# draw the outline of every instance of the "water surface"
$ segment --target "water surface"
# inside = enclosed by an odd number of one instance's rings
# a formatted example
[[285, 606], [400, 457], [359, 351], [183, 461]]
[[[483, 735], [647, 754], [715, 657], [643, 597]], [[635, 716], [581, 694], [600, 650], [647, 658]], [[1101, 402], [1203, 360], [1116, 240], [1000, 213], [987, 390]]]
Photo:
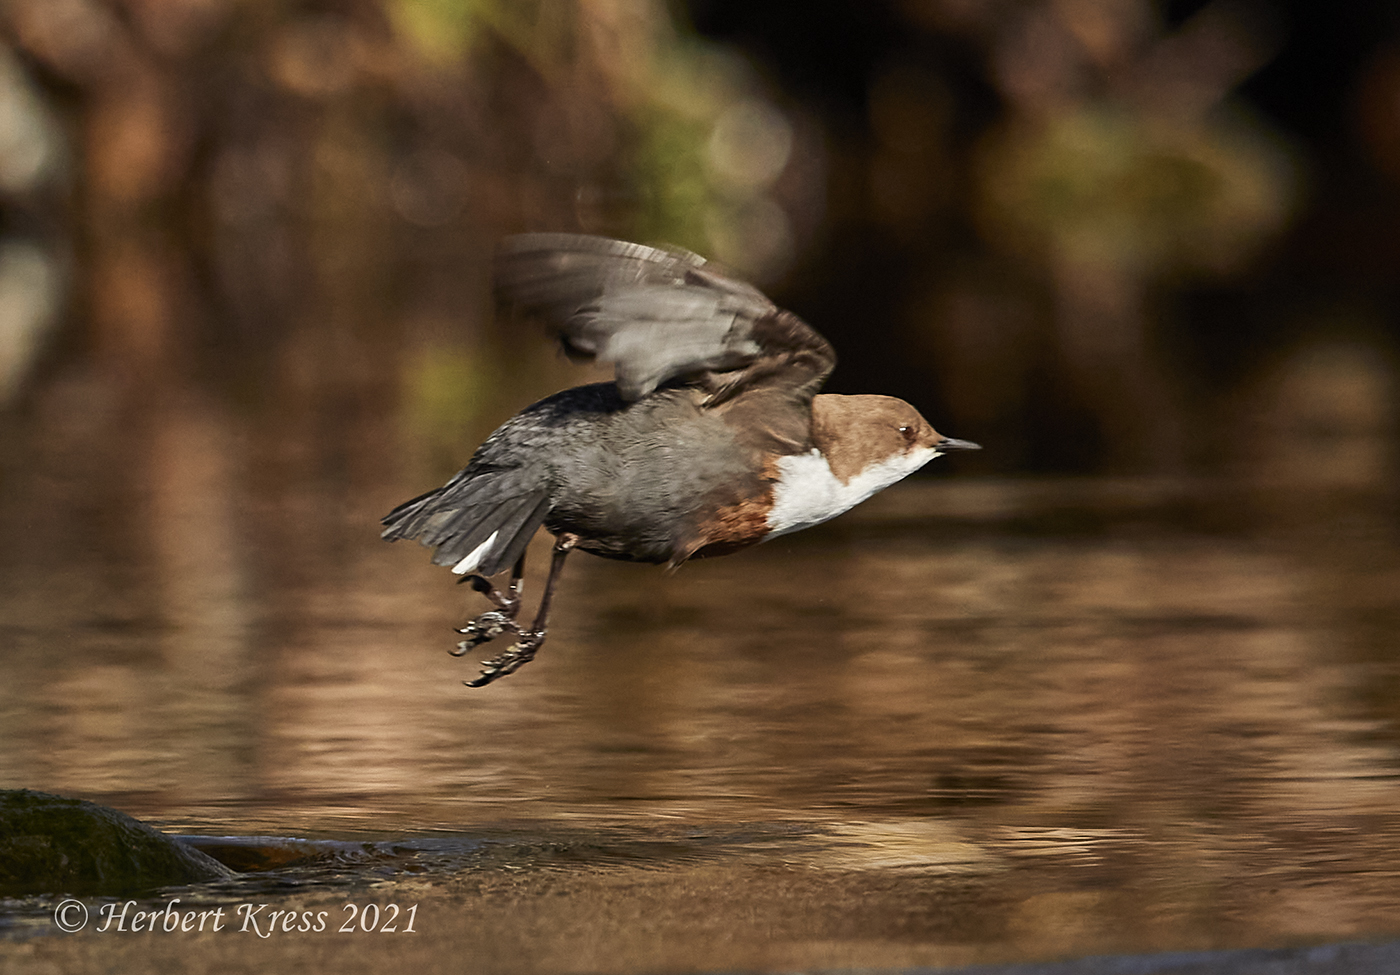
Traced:
[[[420, 904], [414, 948], [361, 933], [354, 952], [367, 968], [404, 952], [432, 971], [467, 957], [481, 970], [560, 972], [945, 965], [1171, 950], [1308, 944], [1400, 934], [1399, 547], [1391, 501], [1361, 494], [1162, 481], [1005, 482], [944, 476], [903, 484], [829, 525], [675, 572], [571, 556], [548, 643], [535, 663], [483, 690], [463, 687], [475, 664], [450, 657], [451, 626], [485, 606], [415, 546], [379, 542], [374, 521], [413, 487], [345, 465], [337, 476], [313, 476], [198, 412], [177, 411], [105, 451], [16, 435], [3, 483], [0, 613], [7, 677], [0, 689], [0, 783], [100, 800], [180, 834], [270, 838], [295, 853], [238, 882], [179, 894], [203, 905], [253, 900], [341, 912], [347, 902]], [[328, 935], [293, 933], [249, 947], [224, 935], [177, 935], [156, 944], [46, 930], [47, 901], [9, 904], [15, 951], [48, 956], [72, 971], [203, 955], [234, 968], [350, 950]], [[538, 541], [526, 593], [536, 595], [547, 548]]]

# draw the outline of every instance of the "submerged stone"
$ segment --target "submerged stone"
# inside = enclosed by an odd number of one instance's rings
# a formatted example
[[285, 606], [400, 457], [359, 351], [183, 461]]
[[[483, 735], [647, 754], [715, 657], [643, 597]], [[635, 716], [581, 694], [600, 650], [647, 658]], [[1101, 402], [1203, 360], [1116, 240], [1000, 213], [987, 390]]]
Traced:
[[0, 790], [0, 896], [62, 893], [92, 896], [130, 894], [165, 886], [223, 879], [235, 875], [227, 867], [205, 854], [121, 812], [86, 801], [26, 790]]

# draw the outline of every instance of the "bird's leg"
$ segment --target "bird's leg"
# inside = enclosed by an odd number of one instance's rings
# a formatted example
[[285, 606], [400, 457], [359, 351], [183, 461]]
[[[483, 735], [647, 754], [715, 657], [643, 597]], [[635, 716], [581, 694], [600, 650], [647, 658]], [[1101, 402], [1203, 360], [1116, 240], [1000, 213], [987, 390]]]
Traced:
[[463, 577], [458, 583], [469, 582], [475, 591], [487, 597], [498, 608], [482, 614], [455, 631], [468, 638], [460, 642], [450, 653], [455, 656], [460, 656], [510, 630], [519, 633], [520, 629], [516, 619], [521, 603], [520, 595], [522, 578], [524, 570], [524, 554], [513, 567], [510, 583], [504, 594], [495, 588], [486, 577], [474, 574]]
[[496, 657], [482, 662], [482, 674], [474, 680], [463, 682], [472, 687], [480, 687], [514, 672], [533, 658], [545, 639], [547, 631], [547, 620], [553, 593], [567, 555], [578, 544], [579, 536], [569, 533], [564, 533], [558, 536], [553, 550], [550, 570], [535, 619], [528, 630], [521, 630], [518, 625], [514, 627], [521, 637], [513, 646]]
[[484, 595], [504, 612], [513, 618], [519, 610], [521, 582], [524, 570], [524, 556], [522, 555], [513, 568], [510, 582], [504, 594], [495, 588], [487, 578], [477, 574], [470, 574], [457, 581], [460, 583], [470, 583], [474, 590]]

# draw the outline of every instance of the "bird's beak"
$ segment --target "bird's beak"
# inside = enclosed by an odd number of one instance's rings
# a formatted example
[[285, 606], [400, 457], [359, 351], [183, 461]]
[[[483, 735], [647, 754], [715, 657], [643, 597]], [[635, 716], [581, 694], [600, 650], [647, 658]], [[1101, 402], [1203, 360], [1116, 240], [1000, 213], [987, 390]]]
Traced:
[[961, 450], [978, 450], [982, 449], [978, 443], [950, 438], [945, 438], [934, 445], [936, 450], [940, 451]]

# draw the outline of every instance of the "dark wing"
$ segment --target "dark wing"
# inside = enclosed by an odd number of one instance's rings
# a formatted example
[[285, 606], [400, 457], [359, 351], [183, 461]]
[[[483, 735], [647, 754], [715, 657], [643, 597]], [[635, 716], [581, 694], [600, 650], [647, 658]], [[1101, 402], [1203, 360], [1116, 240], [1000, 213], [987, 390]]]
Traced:
[[781, 387], [803, 399], [810, 399], [835, 365], [835, 354], [827, 341], [797, 317], [779, 309], [755, 287], [720, 274], [695, 255], [602, 238], [563, 234], [528, 234], [505, 240], [496, 261], [496, 292], [503, 305], [548, 322], [571, 356], [613, 364], [620, 395], [633, 402], [674, 379], [697, 383], [709, 391], [708, 405], [716, 405], [758, 385]]

